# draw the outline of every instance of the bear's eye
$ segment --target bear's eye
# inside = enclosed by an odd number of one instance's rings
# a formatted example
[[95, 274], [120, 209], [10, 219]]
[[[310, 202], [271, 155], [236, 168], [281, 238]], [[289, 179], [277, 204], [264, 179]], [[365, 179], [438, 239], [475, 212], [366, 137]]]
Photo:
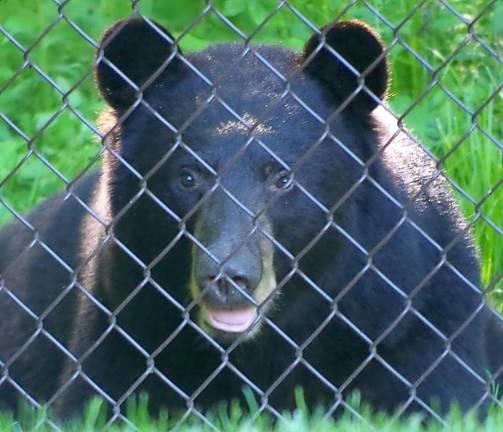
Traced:
[[290, 190], [293, 186], [293, 176], [291, 172], [286, 170], [281, 170], [272, 177], [272, 185], [274, 189], [285, 191]]
[[199, 183], [197, 174], [193, 171], [187, 168], [183, 168], [180, 173], [179, 180], [181, 186], [186, 189], [192, 189], [197, 187]]

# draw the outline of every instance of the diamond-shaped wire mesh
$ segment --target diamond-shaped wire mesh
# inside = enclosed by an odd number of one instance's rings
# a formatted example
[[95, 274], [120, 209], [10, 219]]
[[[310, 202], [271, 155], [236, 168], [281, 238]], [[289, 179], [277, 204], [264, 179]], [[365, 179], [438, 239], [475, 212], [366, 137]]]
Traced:
[[[22, 6], [6, 0], [0, 3], [0, 48], [8, 61], [0, 69], [0, 207], [0, 221], [11, 223], [0, 235], [0, 327], [5, 343], [0, 342], [0, 401], [26, 400], [36, 407], [46, 403], [58, 412], [92, 393], [103, 398], [110, 407], [110, 422], [125, 421], [125, 401], [139, 391], [163, 388], [150, 402], [155, 406], [167, 404], [180, 412], [179, 423], [194, 415], [213, 427], [204, 410], [221, 395], [240, 396], [231, 390], [248, 386], [258, 402], [258, 412], [281, 417], [277, 396], [286, 387], [311, 383], [324, 398], [327, 415], [346, 410], [360, 416], [346, 396], [363, 384], [370, 370], [377, 370], [405, 389], [396, 416], [418, 408], [443, 421], [421, 392], [444, 360], [452, 362], [454, 373], [487, 389], [473, 406], [499, 402], [492, 388], [503, 373], [502, 363], [489, 378], [466, 359], [471, 347], [460, 347], [459, 337], [476, 325], [482, 313], [490, 314], [495, 327], [503, 322], [496, 309], [503, 304], [503, 220], [501, 211], [503, 168], [501, 81], [503, 8], [495, 1], [409, 1], [392, 8], [385, 2], [209, 1], [180, 6], [133, 0], [116, 6], [95, 6], [79, 0], [44, 2], [25, 17]], [[118, 18], [140, 17], [166, 44], [181, 47], [171, 51], [140, 86], [105, 53], [127, 24], [119, 25], [100, 47], [99, 35]], [[218, 338], [197, 316], [211, 284], [199, 292], [191, 263], [197, 259], [218, 270], [210, 277], [259, 308], [254, 328], [230, 340]], [[309, 237], [298, 240], [305, 214], [289, 214], [290, 226], [275, 227], [272, 214], [299, 209], [278, 192], [257, 207], [253, 190], [241, 190], [227, 179], [249, 176], [250, 153], [266, 156], [279, 170], [279, 189], [294, 190], [307, 212], [315, 213]], [[383, 55], [363, 72], [328, 44], [328, 30], [320, 30], [320, 25], [351, 18], [363, 19], [378, 30], [387, 44]], [[314, 103], [297, 82], [325, 51], [351, 71], [358, 83], [330, 112]], [[340, 132], [342, 121], [363, 92], [391, 126], [382, 132], [380, 145], [368, 154]], [[288, 268], [275, 273], [274, 287], [258, 298], [229, 273], [229, 264], [246, 253], [254, 241], [270, 253], [266, 265], [288, 262]], [[333, 203], [306, 185], [306, 166], [329, 143], [353, 170]], [[195, 161], [212, 183], [183, 211], [166, 195], [168, 166], [181, 154]], [[188, 113], [183, 107], [192, 94], [175, 93], [183, 119], [165, 112], [163, 102], [149, 96], [164, 72], [174, 64], [190, 73], [198, 88], [196, 108]], [[372, 188], [374, 204], [390, 209], [384, 236], [355, 234], [341, 214], [367, 188]], [[421, 329], [414, 337], [434, 338], [441, 346], [421, 370], [411, 371], [390, 361], [389, 342], [407, 345], [404, 322]], [[439, 205], [447, 215], [456, 206], [449, 196], [441, 195], [439, 203], [427, 192], [448, 183], [466, 217], [443, 242], [431, 229], [431, 222], [416, 218], [410, 203], [422, 208]], [[442, 308], [456, 308], [457, 297], [434, 307], [437, 316], [424, 306], [429, 291], [447, 270], [472, 303], [451, 324], [437, 317]], [[390, 276], [390, 267], [412, 262], [396, 240], [406, 230], [434, 258], [434, 265], [407, 286]], [[115, 73], [135, 96], [126, 109], [107, 110], [95, 95], [93, 72], [99, 64]], [[217, 232], [234, 231], [239, 239], [224, 251], [214, 249], [208, 235], [221, 220], [200, 221], [212, 199], [240, 220], [251, 221], [247, 230], [230, 224]], [[330, 237], [350, 252], [340, 251], [340, 260], [358, 258], [351, 277], [337, 282], [337, 291], [327, 289], [328, 281], [305, 269], [327, 267], [335, 251], [318, 252]], [[341, 355], [358, 359], [350, 371], [334, 372], [313, 355], [328, 333], [343, 346], [345, 331], [356, 338]], [[301, 125], [284, 120], [292, 143], [300, 143], [294, 158], [269, 138], [279, 110], [309, 118], [317, 132], [307, 133]], [[222, 119], [212, 129], [224, 146], [238, 135], [232, 151], [217, 161], [188, 138], [209, 125], [217, 111]], [[229, 62], [217, 75], [189, 53], [225, 38], [240, 42], [228, 49]], [[394, 77], [390, 105], [373, 92], [369, 76], [385, 55], [389, 58]], [[285, 325], [271, 304], [295, 291], [306, 300], [292, 312], [296, 321], [316, 322], [297, 332]], [[283, 42], [299, 50], [313, 34], [319, 36], [311, 54], [288, 69], [280, 58], [285, 52], [256, 46], [262, 42]], [[255, 92], [271, 99], [252, 115], [243, 111], [237, 92], [253, 93], [249, 83], [238, 80], [247, 64], [256, 71]], [[467, 235], [474, 233], [481, 251], [481, 282], [459, 265]], [[369, 279], [377, 284], [391, 316], [384, 325], [371, 315], [380, 313], [362, 288]], [[381, 165], [403, 176], [397, 179], [407, 194], [399, 194], [377, 175]], [[63, 188], [64, 212], [56, 200], [23, 217], [36, 202]], [[255, 344], [256, 366], [244, 366], [239, 357], [249, 343]], [[149, 154], [148, 141], [171, 139], [164, 152]], [[133, 182], [137, 188], [112, 201], [106, 194]], [[411, 145], [429, 157], [431, 165], [417, 166]], [[31, 376], [34, 363], [44, 363], [45, 380]], [[186, 169], [182, 174], [190, 188], [200, 174]], [[368, 315], [362, 320], [350, 303], [356, 297]], [[127, 139], [145, 141], [140, 155]], [[497, 307], [489, 312], [482, 294], [486, 292]], [[141, 125], [133, 119], [139, 110], [150, 119]], [[180, 383], [176, 371], [183, 366], [190, 372]], [[164, 34], [156, 23], [172, 28], [174, 36]], [[268, 332], [267, 346], [260, 345], [261, 332]], [[107, 373], [121, 384], [107, 386]], [[309, 176], [339, 176], [319, 170]], [[93, 331], [86, 331], [86, 319], [95, 321]], [[167, 221], [178, 229], [170, 232], [160, 220]], [[218, 141], [200, 132], [200, 140]], [[314, 311], [303, 307], [311, 302], [318, 304]], [[272, 362], [276, 350], [286, 355]], [[396, 165], [410, 157], [410, 166]], [[142, 372], [122, 374], [122, 368]], [[209, 63], [218, 50], [204, 57]], [[414, 279], [415, 269], [404, 268], [410, 275]], [[429, 180], [415, 185], [421, 175]], [[253, 367], [269, 371], [258, 375]], [[399, 304], [399, 314], [390, 313]]]

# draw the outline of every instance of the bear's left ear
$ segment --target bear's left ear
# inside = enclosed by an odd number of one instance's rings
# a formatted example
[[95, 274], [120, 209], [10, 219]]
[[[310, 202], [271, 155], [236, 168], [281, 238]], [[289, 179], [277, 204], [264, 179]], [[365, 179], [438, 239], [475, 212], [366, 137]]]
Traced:
[[163, 27], [153, 21], [148, 21], [142, 18], [131, 18], [119, 21], [106, 30], [101, 40], [97, 55], [96, 79], [100, 92], [109, 105], [120, 112], [130, 107], [136, 100], [138, 96], [135, 86], [140, 87], [151, 79], [154, 80], [161, 74], [179, 75], [182, 61], [176, 57], [176, 52], [180, 52], [179, 48], [175, 45], [173, 36]]
[[[321, 33], [313, 35], [306, 44], [304, 54], [304, 59], [307, 63], [305, 68], [306, 72], [320, 81], [332, 91], [343, 103], [347, 98], [351, 98], [350, 106], [369, 112], [377, 106], [380, 100], [384, 100], [388, 89], [389, 71], [386, 55], [383, 44], [379, 36], [368, 26], [361, 22], [352, 20], [335, 22], [320, 29]], [[365, 88], [360, 88], [355, 95], [351, 96], [358, 88], [363, 83]], [[365, 89], [369, 90], [373, 95], [369, 94]]]

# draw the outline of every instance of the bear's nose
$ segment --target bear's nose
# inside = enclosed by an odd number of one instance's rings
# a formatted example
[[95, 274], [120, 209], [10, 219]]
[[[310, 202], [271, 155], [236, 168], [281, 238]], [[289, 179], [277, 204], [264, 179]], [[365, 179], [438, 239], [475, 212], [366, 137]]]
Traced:
[[251, 294], [250, 281], [243, 275], [238, 275], [232, 276], [227, 274], [223, 274], [206, 277], [202, 285], [204, 302], [209, 306], [240, 306], [249, 305], [250, 301], [246, 296]]
[[202, 293], [202, 300], [209, 306], [221, 307], [234, 306], [249, 306], [251, 301], [247, 296], [252, 297], [255, 290], [261, 281], [262, 271], [261, 255], [258, 247], [251, 248], [251, 244], [242, 245], [239, 249], [234, 248], [234, 245], [220, 239], [222, 241], [206, 246], [213, 256], [203, 252], [197, 253], [193, 264], [195, 273], [196, 282]]

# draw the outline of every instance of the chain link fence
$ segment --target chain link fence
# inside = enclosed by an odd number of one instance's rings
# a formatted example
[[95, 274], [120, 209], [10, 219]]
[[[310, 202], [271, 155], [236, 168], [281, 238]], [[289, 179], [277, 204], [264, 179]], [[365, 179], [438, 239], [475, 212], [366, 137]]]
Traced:
[[[368, 1], [324, 2], [317, 3], [208, 1], [191, 7], [192, 16], [181, 15], [175, 25], [176, 43], [198, 49], [212, 40], [212, 28], [226, 28], [215, 36], [238, 39], [241, 54], [228, 63], [229, 75], [248, 54], [270, 75], [283, 82], [284, 93], [261, 113], [260, 121], [243, 114], [217, 91], [230, 78], [206, 76], [184, 51], [175, 51], [169, 60], [178, 59], [209, 88], [197, 110], [177, 127], [144, 98], [137, 98], [131, 105], [146, 110], [176, 136], [177, 144], [146, 171], [118, 150], [116, 133], [133, 109], [118, 117], [101, 115], [100, 128], [92, 118], [104, 106], [92, 96], [93, 72], [98, 62], [115, 67], [101, 52], [91, 67], [92, 52], [100, 48], [97, 36], [114, 21], [94, 15], [93, 7], [80, 1], [45, 1], [52, 14], [38, 17], [36, 36], [23, 34], [23, 15], [0, 15], [0, 48], [9, 59], [16, 58], [15, 67], [0, 69], [0, 156], [3, 166], [0, 175], [1, 220], [13, 227], [0, 233], [0, 309], [5, 346], [0, 353], [0, 389], [37, 407], [44, 403], [55, 407], [74, 383], [80, 382], [111, 406], [111, 421], [126, 420], [124, 402], [154, 376], [180, 402], [181, 422], [193, 415], [213, 426], [198, 404], [212, 388], [227, 385], [219, 380], [224, 370], [242, 385], [250, 387], [258, 401], [258, 411], [282, 416], [272, 402], [276, 391], [301, 367], [314, 376], [329, 395], [328, 415], [344, 408], [359, 416], [358, 410], [342, 396], [374, 362], [409, 389], [397, 416], [415, 405], [444, 421], [418, 394], [418, 388], [446, 356], [450, 356], [478, 382], [486, 382], [488, 390], [478, 405], [490, 399], [499, 404], [488, 380], [469, 365], [451, 345], [485, 307], [482, 301], [451, 336], [414, 306], [413, 297], [427, 288], [440, 269], [448, 267], [472, 293], [488, 292], [497, 307], [489, 312], [497, 322], [502, 320], [496, 309], [501, 308], [503, 220], [501, 216], [503, 143], [501, 139], [501, 32], [502, 10], [495, 0], [468, 5], [452, 1], [421, 1], [394, 11], [384, 3]], [[331, 133], [329, 124], [351, 101], [352, 96], [326, 118], [295, 92], [293, 71], [284, 71], [253, 44], [281, 33], [298, 49], [309, 34], [319, 33], [321, 15], [335, 21], [354, 17], [367, 19], [383, 35], [394, 76], [392, 110], [379, 99], [380, 108], [398, 124], [381, 149], [366, 160]], [[257, 302], [234, 276], [227, 275], [224, 266], [257, 234], [277, 254], [290, 261], [290, 269], [276, 279], [274, 293], [296, 282], [331, 308], [310, 334], [299, 340], [266, 313], [258, 313], [275, 344], [256, 355], [268, 355], [284, 344], [293, 353], [278, 375], [256, 383], [250, 370], [243, 370], [231, 360], [246, 342], [244, 336], [222, 344], [197, 318], [198, 302], [204, 292], [189, 300], [176, 297], [165, 285], [191, 279], [189, 263], [181, 259], [175, 261], [177, 277], [163, 275], [159, 268], [166, 258], [183, 253], [183, 241], [219, 265], [215, 273], [229, 292], [236, 291], [253, 303]], [[300, 190], [304, 201], [325, 217], [320, 230], [294, 251], [287, 249], [260, 217], [273, 209], [274, 201], [255, 210], [223, 181], [224, 174], [240, 166], [251, 146], [256, 146], [290, 173], [291, 164], [261, 137], [268, 131], [268, 115], [291, 100], [325, 126], [327, 132], [306, 149], [295, 166], [300, 166], [327, 139], [335, 142], [364, 173], [338, 201], [329, 205], [302, 185], [302, 172], [275, 179]], [[386, 148], [407, 136], [432, 160], [454, 192], [467, 218], [466, 226], [448, 245], [439, 244], [425, 226], [415, 223], [395, 195], [371, 176], [374, 162], [386, 157]], [[411, 313], [444, 344], [438, 358], [412, 381], [388, 362], [379, 350], [406, 313]], [[384, 202], [401, 209], [401, 219], [391, 224], [388, 234], [368, 248], [337, 222], [336, 213], [365, 180], [373, 184]], [[183, 150], [218, 179], [208, 193], [182, 216], [151, 185], [176, 151]], [[400, 287], [381, 270], [377, 254], [393, 242], [393, 236], [405, 223], [441, 257], [435, 267], [411, 288]], [[302, 261], [332, 229], [363, 256], [362, 265], [334, 296], [303, 269]], [[369, 271], [378, 275], [385, 288], [403, 304], [402, 314], [374, 337], [371, 330], [338, 307]], [[221, 171], [184, 140], [184, 133], [215, 102], [233, 120], [221, 125], [219, 135], [225, 139], [228, 127], [250, 136]], [[335, 320], [353, 331], [368, 350], [358, 367], [337, 383], [305, 353]], [[255, 224], [230, 251], [218, 253], [210, 249], [205, 229], [190, 224], [209, 196], [222, 194], [224, 203]], [[176, 221], [179, 230], [172, 237], [143, 239], [161, 245], [155, 256], [143, 255], [120, 236], [121, 222], [137, 211], [146, 197], [157, 206], [157, 214]], [[86, 372], [86, 361], [107, 345], [116, 344], [114, 336], [126, 341], [130, 351], [124, 362], [143, 363], [142, 371], [119, 396], [100, 385], [100, 378]], [[98, 257], [110, 243], [139, 274], [134, 289], [112, 300], [92, 292]], [[101, 159], [127, 168], [139, 186], [135, 194], [127, 197], [113, 217], [93, 201], [93, 190]], [[179, 341], [187, 333], [212, 348], [214, 358], [204, 380], [186, 390], [158, 363], [181, 362], [194, 367], [193, 360], [175, 354], [162, 357], [166, 351], [187, 349]], [[474, 232], [482, 253], [482, 280], [480, 284], [449, 260], [465, 232]], [[60, 62], [59, 39], [51, 39], [58, 31], [91, 53], [70, 82], [65, 73], [74, 66]], [[50, 378], [34, 387], [19, 371], [30, 366], [29, 361], [45, 362], [37, 353], [54, 355], [54, 367], [45, 369], [63, 377], [52, 389]], [[153, 330], [157, 321], [141, 307], [177, 316], [174, 327], [160, 330], [150, 347], [138, 338], [142, 324]], [[22, 216], [28, 208], [55, 189], [66, 189], [60, 197], [74, 204], [66, 214], [50, 213], [53, 200], [41, 211]], [[151, 4], [135, 1], [123, 3], [131, 15], [168, 24], [171, 16], [157, 16]], [[81, 308], [93, 309], [98, 325], [96, 331], [84, 336], [70, 319], [80, 314]], [[60, 252], [60, 241], [79, 248], [94, 236], [102, 239], [80, 260]], [[448, 47], [424, 45], [430, 37], [428, 24], [437, 21], [451, 31], [436, 33]], [[84, 213], [92, 218], [70, 234], [64, 231], [74, 217], [81, 221]], [[29, 276], [29, 286], [42, 292], [35, 301], [21, 288]], [[36, 112], [39, 99], [51, 100], [58, 108]], [[61, 231], [53, 227], [50, 239], [43, 223], [60, 218]], [[146, 292], [166, 307], [157, 309], [141, 299]], [[31, 255], [46, 258], [28, 267], [20, 261]], [[72, 343], [80, 337], [90, 339], [80, 353]], [[419, 80], [414, 96], [401, 95], [401, 91]], [[472, 82], [463, 81], [458, 72], [475, 71]], [[45, 273], [56, 273], [50, 289], [43, 281]], [[114, 367], [106, 373], [120, 374], [117, 363], [103, 355]], [[16, 10], [7, 0], [0, 2], [0, 10]], [[21, 332], [4, 324], [11, 317], [11, 313]], [[293, 238], [302, 225], [302, 219], [289, 229]], [[401, 71], [410, 71], [411, 76], [402, 76], [393, 68], [402, 61]], [[70, 359], [73, 371], [65, 373], [63, 359]], [[183, 179], [190, 185], [196, 175], [189, 170]], [[420, 141], [403, 124], [411, 122]], [[148, 219], [137, 235], [147, 234]], [[133, 315], [142, 316], [141, 322], [128, 322]], [[120, 285], [121, 274], [107, 283]], [[87, 21], [78, 12], [89, 7]], [[155, 76], [138, 90], [141, 96]], [[132, 88], [136, 84], [116, 69]], [[71, 124], [65, 132], [54, 125]], [[40, 348], [41, 339], [52, 348]], [[48, 50], [38, 50], [48, 40]], [[500, 377], [503, 364], [493, 375]]]

